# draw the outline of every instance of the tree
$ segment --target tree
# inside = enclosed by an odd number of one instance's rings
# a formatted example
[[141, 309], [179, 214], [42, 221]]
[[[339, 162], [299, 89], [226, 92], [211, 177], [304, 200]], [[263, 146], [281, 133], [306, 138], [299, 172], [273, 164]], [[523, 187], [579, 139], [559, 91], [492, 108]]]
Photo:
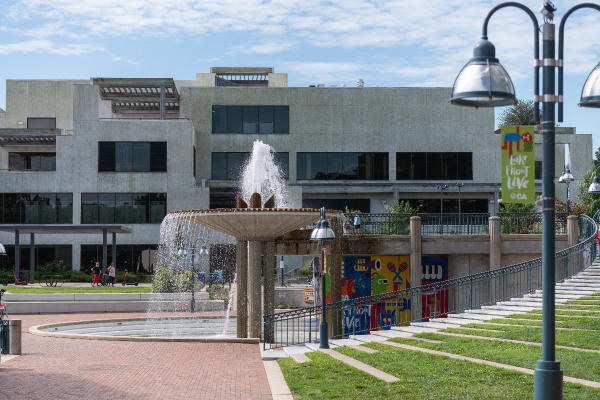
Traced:
[[[535, 103], [532, 101], [523, 101], [519, 100], [516, 105], [511, 106], [503, 110], [499, 118], [499, 125], [502, 126], [527, 125], [535, 125], [534, 117]], [[541, 110], [540, 115], [541, 117]]]
[[[600, 195], [588, 193], [588, 189], [593, 180], [594, 176], [596, 176], [595, 167], [584, 174], [583, 179], [579, 183], [577, 187], [577, 191], [579, 199], [581, 199], [581, 203], [585, 206], [590, 216], [594, 215], [595, 211], [600, 209]], [[600, 162], [599, 158], [600, 154], [600, 149], [596, 153], [596, 157], [594, 161], [595, 166], [599, 164]]]

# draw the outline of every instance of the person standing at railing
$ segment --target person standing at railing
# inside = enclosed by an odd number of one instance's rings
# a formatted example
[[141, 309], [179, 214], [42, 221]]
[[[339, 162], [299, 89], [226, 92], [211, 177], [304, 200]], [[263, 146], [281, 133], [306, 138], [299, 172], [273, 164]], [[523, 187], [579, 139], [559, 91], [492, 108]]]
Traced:
[[352, 229], [352, 225], [350, 221], [350, 218], [347, 214], [345, 217], [345, 221], [343, 227], [343, 233], [346, 234], [350, 234]]
[[361, 211], [359, 210], [358, 209], [354, 217], [354, 233], [356, 234], [360, 234], [361, 220], [361, 215], [360, 217]]

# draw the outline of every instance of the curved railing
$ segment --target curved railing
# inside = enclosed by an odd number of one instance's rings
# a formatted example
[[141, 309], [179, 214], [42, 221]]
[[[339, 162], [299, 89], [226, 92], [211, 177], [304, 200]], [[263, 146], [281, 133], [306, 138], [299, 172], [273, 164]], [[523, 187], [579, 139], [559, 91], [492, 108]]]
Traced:
[[[373, 330], [388, 329], [394, 325], [406, 325], [411, 322], [426, 321], [432, 318], [442, 318], [452, 313], [457, 313], [521, 296], [541, 288], [542, 282], [541, 257], [528, 261], [493, 270], [426, 285], [370, 296], [363, 297], [327, 304], [326, 308], [330, 329], [330, 338], [340, 338], [355, 334], [365, 334]], [[264, 316], [263, 334], [265, 348], [271, 348], [311, 342], [318, 339], [318, 330], [321, 307], [317, 306], [288, 311]], [[577, 244], [555, 253], [555, 277], [557, 282], [571, 277], [589, 266], [596, 257], [597, 251], [596, 241], [597, 227], [594, 221], [586, 215], [581, 215], [580, 220], [580, 239]], [[386, 310], [386, 319], [371, 318], [371, 312]]]

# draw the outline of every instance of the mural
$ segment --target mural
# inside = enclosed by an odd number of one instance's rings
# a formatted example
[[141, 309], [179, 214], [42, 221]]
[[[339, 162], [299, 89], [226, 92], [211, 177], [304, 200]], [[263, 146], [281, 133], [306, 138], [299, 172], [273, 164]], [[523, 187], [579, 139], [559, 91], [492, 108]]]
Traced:
[[[409, 280], [409, 256], [346, 256], [344, 260], [344, 267], [342, 281], [342, 299], [359, 299], [363, 297], [404, 289], [410, 287]], [[378, 329], [389, 329], [399, 321], [409, 320], [410, 316], [410, 300], [406, 298], [394, 298], [374, 304], [364, 304], [359, 301], [353, 305], [345, 308], [343, 319], [343, 331], [345, 335], [364, 333]]]
[[[447, 289], [444, 289], [422, 294], [422, 320], [427, 322], [431, 318], [443, 318], [447, 317], [448, 309], [448, 293]], [[448, 256], [422, 256], [422, 279], [421, 284], [424, 285], [446, 281], [448, 280]]]

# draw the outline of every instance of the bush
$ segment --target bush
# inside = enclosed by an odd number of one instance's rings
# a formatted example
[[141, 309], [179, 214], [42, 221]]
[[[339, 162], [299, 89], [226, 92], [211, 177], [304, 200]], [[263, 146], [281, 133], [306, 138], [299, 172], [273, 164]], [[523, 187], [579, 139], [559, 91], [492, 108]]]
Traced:
[[209, 299], [212, 300], [224, 300], [226, 308], [228, 306], [229, 296], [229, 288], [212, 286], [207, 288], [207, 292], [209, 293]]
[[70, 282], [91, 282], [92, 277], [90, 276], [92, 275], [88, 273], [83, 271], [71, 271], [70, 276], [69, 275]]
[[190, 292], [195, 281], [193, 281], [194, 276], [191, 271], [178, 272], [173, 271], [166, 266], [162, 266], [156, 269], [153, 281], [153, 292], [158, 293], [167, 293]]

